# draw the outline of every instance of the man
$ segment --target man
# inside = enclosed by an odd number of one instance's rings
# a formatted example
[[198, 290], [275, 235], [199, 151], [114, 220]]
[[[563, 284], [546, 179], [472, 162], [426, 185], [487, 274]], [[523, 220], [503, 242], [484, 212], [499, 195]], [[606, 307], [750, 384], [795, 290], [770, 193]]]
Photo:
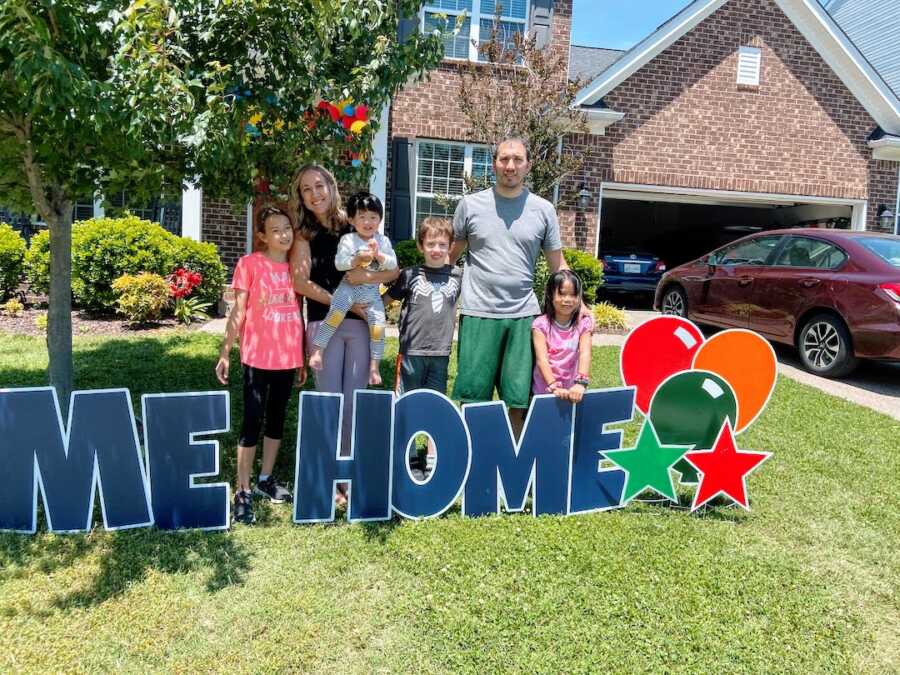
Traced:
[[452, 396], [464, 403], [492, 400], [495, 386], [500, 397], [511, 410], [511, 420], [517, 433], [521, 427], [529, 401], [533, 366], [531, 323], [541, 309], [532, 288], [536, 264], [542, 250], [552, 273], [568, 267], [563, 257], [559, 223], [553, 205], [525, 188], [525, 180], [532, 167], [528, 144], [523, 138], [509, 137], [496, 146], [494, 158], [495, 187], [465, 196], [460, 202], [454, 216], [454, 242], [450, 257], [455, 262], [467, 246], [468, 252], [462, 284], [458, 344], [458, 373]]

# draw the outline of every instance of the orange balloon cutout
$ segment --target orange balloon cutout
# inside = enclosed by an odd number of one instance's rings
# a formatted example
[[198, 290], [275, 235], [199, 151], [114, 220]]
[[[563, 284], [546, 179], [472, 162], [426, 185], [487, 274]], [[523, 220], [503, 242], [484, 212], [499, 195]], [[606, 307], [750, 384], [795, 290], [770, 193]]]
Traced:
[[704, 342], [694, 356], [693, 369], [710, 371], [722, 377], [731, 385], [738, 401], [738, 415], [735, 432], [740, 432], [749, 427], [766, 406], [774, 389], [777, 373], [777, 361], [775, 353], [769, 342], [750, 330], [732, 329], [720, 332]]

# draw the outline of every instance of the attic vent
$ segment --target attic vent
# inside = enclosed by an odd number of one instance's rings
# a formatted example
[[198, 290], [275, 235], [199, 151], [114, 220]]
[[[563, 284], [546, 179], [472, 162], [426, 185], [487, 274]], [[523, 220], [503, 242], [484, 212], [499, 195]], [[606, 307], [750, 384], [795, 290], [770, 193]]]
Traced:
[[759, 86], [760, 82], [761, 56], [761, 49], [756, 47], [743, 46], [739, 48], [737, 74], [737, 85]]

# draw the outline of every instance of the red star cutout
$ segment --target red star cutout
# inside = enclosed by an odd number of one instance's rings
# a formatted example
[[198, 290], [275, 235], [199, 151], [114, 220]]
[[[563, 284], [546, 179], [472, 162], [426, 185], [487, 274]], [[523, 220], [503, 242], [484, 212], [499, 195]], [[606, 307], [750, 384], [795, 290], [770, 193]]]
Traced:
[[685, 453], [685, 458], [703, 475], [700, 482], [691, 507], [692, 512], [720, 494], [726, 495], [746, 510], [750, 511], [746, 488], [746, 478], [753, 470], [770, 457], [772, 453], [739, 451], [736, 447], [730, 420], [726, 419], [712, 450]]

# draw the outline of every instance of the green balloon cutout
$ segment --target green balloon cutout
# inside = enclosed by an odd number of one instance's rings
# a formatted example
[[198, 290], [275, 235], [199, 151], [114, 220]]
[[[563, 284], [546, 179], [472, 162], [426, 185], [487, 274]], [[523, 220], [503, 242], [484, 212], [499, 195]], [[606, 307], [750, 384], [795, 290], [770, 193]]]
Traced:
[[[664, 382], [652, 398], [649, 416], [661, 443], [665, 445], [693, 445], [695, 450], [704, 450], [712, 448], [726, 418], [734, 425], [737, 418], [737, 399], [730, 385], [721, 377], [711, 372], [693, 370], [676, 374]], [[696, 483], [699, 479], [696, 469], [682, 458], [673, 468], [680, 473], [682, 483]]]

